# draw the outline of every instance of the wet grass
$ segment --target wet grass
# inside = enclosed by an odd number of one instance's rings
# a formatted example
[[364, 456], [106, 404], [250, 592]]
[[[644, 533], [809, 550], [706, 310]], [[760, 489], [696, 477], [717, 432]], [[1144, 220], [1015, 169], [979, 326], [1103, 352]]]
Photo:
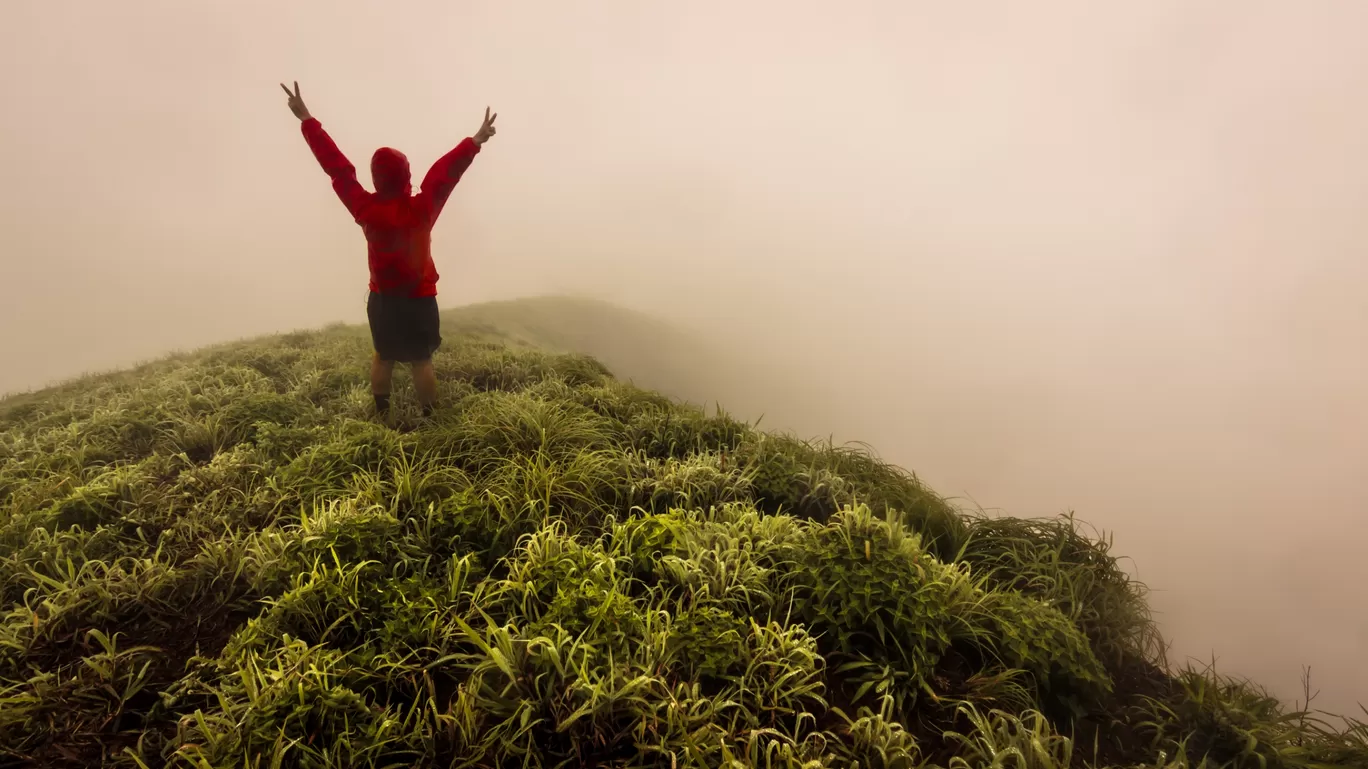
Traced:
[[859, 450], [776, 435], [617, 381], [595, 359], [543, 350], [465, 314], [448, 317], [447, 344], [437, 359], [443, 406], [431, 422], [420, 421], [401, 376], [392, 425], [371, 418], [365, 330], [340, 326], [225, 345], [0, 401], [0, 766], [252, 767], [757, 766], [773, 767], [1368, 766], [1368, 725], [1283, 708], [1254, 685], [1195, 668], [1169, 671], [1140, 586], [1119, 567], [1106, 541], [1073, 521], [990, 518], [958, 511], [908, 473]]

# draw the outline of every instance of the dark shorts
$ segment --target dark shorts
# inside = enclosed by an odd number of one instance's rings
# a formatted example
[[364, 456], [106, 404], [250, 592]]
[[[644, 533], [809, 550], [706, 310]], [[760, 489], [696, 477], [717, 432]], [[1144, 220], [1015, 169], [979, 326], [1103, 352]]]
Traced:
[[370, 292], [367, 302], [367, 312], [374, 349], [383, 361], [415, 362], [428, 360], [441, 344], [439, 311], [436, 297], [412, 298], [400, 295], [382, 294]]

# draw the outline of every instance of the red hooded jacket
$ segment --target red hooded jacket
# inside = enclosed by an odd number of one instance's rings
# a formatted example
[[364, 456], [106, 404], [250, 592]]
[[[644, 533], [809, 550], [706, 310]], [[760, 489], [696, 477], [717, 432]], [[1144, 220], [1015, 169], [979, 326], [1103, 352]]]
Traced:
[[323, 169], [331, 179], [334, 190], [365, 235], [367, 241], [371, 291], [415, 297], [436, 296], [439, 276], [430, 254], [430, 233], [450, 194], [482, 147], [469, 137], [434, 163], [424, 178], [417, 194], [412, 194], [410, 166], [404, 154], [392, 148], [380, 148], [372, 156], [371, 169], [375, 192], [368, 192], [358, 182], [354, 167], [314, 117], [302, 122], [301, 128], [304, 138]]

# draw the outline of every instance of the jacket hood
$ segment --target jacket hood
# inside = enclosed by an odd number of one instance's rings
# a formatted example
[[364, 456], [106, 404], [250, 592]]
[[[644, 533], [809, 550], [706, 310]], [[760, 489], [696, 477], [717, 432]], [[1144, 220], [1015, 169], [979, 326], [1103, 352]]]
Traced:
[[403, 153], [393, 148], [383, 147], [375, 151], [371, 161], [371, 172], [376, 193], [382, 197], [408, 196], [411, 192], [411, 175], [409, 161]]

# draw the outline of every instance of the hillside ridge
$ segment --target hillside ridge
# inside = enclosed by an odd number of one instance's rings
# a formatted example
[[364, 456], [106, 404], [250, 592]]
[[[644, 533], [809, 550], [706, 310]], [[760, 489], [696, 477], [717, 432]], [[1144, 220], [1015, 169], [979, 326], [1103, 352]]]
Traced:
[[[1368, 766], [1368, 725], [1285, 709], [1255, 685], [1191, 667], [1170, 670], [1141, 585], [1119, 568], [1108, 541], [1073, 519], [992, 518], [956, 509], [915, 477], [864, 450], [769, 432], [616, 378], [599, 358], [571, 352], [607, 318], [593, 301], [542, 299], [444, 311], [438, 414], [423, 421], [399, 376], [391, 425], [370, 415], [364, 327], [339, 325], [223, 344], [0, 401], [0, 766], [530, 766], [1054, 767], [1075, 766]], [[643, 336], [672, 333], [642, 316]]]

